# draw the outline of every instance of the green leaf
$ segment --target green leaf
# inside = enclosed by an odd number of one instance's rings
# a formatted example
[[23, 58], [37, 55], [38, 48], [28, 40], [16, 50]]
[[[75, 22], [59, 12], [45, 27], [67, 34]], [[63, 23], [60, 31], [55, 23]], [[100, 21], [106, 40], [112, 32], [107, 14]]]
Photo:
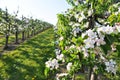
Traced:
[[109, 16], [108, 19], [108, 21], [111, 22], [109, 23], [113, 25], [117, 20], [117, 16], [114, 14], [113, 14]]
[[73, 37], [72, 40], [73, 43], [77, 43], [75, 42], [77, 41], [75, 37]]
[[49, 75], [50, 69], [46, 67], [44, 71], [44, 74], [47, 78]]
[[84, 42], [83, 41], [82, 37], [79, 37], [77, 41], [77, 44], [80, 45]]

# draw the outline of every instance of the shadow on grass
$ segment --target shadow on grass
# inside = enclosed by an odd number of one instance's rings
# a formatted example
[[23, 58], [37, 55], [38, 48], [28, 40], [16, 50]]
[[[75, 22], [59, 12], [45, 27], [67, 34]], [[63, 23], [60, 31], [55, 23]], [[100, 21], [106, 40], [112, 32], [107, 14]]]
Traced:
[[52, 41], [54, 41], [54, 38], [53, 31], [54, 30], [50, 29], [48, 30], [47, 30], [38, 35], [22, 44], [14, 51], [10, 52], [10, 54], [6, 54], [2, 56], [1, 55], [0, 62], [0, 69], [1, 67], [0, 76], [0, 80], [29, 80], [46, 80], [45, 76], [44, 75], [45, 62], [52, 56], [54, 56], [54, 44], [53, 46]]

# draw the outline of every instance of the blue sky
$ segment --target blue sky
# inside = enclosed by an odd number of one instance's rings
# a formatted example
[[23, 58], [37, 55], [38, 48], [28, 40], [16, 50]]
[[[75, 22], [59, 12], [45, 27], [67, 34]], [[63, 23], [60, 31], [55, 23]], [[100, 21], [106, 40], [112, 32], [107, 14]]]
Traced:
[[9, 13], [13, 14], [13, 12], [17, 11], [19, 8], [19, 14], [18, 12], [19, 17], [23, 15], [22, 14], [27, 17], [33, 16], [33, 18], [35, 18], [43, 20], [51, 23], [55, 25], [57, 21], [57, 17], [56, 15], [57, 13], [61, 13], [65, 11], [69, 8], [71, 7], [67, 4], [66, 0], [0, 0], [0, 9], [1, 7], [4, 11], [6, 6], [7, 7], [9, 12]]

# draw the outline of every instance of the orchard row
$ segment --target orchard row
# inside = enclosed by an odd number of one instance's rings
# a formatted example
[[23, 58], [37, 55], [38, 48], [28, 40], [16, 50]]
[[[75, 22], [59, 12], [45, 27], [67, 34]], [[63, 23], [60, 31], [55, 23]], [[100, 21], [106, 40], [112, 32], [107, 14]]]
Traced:
[[9, 37], [15, 35], [15, 43], [17, 44], [19, 43], [19, 39], [18, 37], [21, 33], [22, 37], [21, 35], [21, 40], [23, 41], [31, 36], [33, 36], [48, 28], [52, 27], [53, 25], [49, 23], [38, 19], [33, 19], [31, 16], [30, 18], [24, 17], [22, 14], [21, 18], [18, 18], [18, 11], [12, 15], [8, 13], [8, 9], [6, 7], [6, 9], [4, 12], [1, 8], [0, 11], [0, 37], [1, 35], [3, 39], [4, 36], [5, 38], [6, 39], [4, 45], [5, 43], [4, 49], [7, 49], [8, 47], [8, 45]]

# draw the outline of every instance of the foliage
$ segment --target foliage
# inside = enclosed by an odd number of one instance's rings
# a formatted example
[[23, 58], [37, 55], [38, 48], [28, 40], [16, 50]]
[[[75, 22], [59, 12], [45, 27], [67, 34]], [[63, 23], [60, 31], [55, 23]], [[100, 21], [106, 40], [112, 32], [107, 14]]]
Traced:
[[[90, 0], [67, 0], [70, 5], [71, 3], [72, 7], [72, 8], [67, 10], [66, 12], [62, 14], [58, 14], [58, 20], [56, 32], [57, 36], [56, 35], [57, 41], [58, 42], [56, 45], [59, 50], [59, 54], [55, 55], [57, 56], [61, 54], [64, 54], [63, 60], [66, 61], [61, 64], [66, 64], [72, 63], [72, 65], [68, 67], [72, 70], [68, 71], [65, 72], [69, 73], [67, 74], [73, 76], [72, 78], [74, 79], [75, 74], [77, 74], [79, 72], [83, 72], [83, 74], [86, 70], [88, 72], [88, 79], [91, 80], [97, 80], [96, 76], [102, 75], [102, 78], [109, 78], [120, 79], [115, 77], [118, 76], [119, 76], [119, 72], [116, 67], [120, 65], [115, 62], [116, 61], [117, 61], [119, 57], [119, 44], [120, 38], [119, 40], [120, 30], [120, 21], [119, 23], [120, 8], [119, 10], [120, 5], [119, 1], [115, 0]], [[94, 75], [94, 77], [91, 76]], [[107, 76], [110, 75], [110, 77]]]

